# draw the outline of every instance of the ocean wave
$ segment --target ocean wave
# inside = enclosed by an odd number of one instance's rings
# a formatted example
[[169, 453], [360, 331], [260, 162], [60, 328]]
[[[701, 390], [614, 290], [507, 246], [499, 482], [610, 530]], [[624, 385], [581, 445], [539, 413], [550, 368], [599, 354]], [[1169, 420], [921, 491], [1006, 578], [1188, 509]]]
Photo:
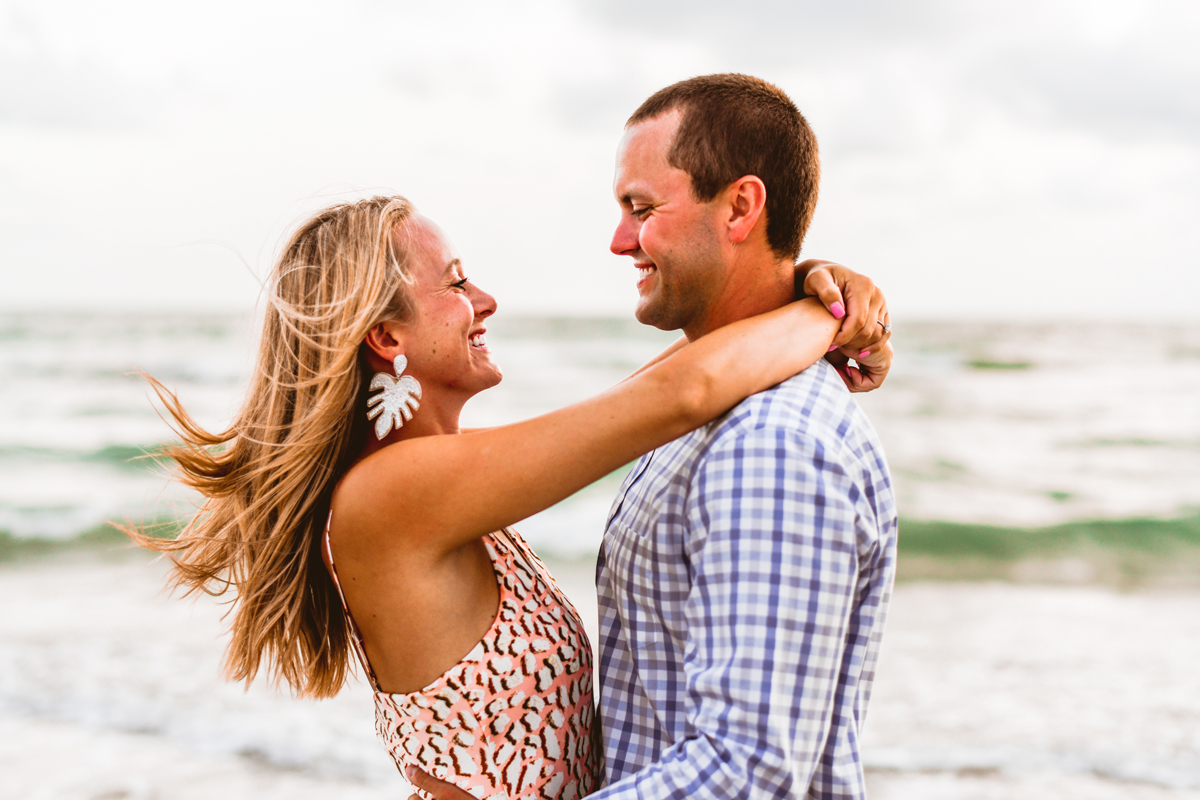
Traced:
[[[1195, 587], [1200, 584], [1200, 514], [1163, 519], [1141, 518], [1084, 521], [1040, 528], [1013, 528], [901, 519], [900, 524], [898, 581], [905, 582], [928, 580], [1002, 581], [1041, 584], [1096, 584], [1122, 587], [1151, 586]], [[615, 486], [622, 477], [620, 471], [574, 497], [514, 526], [539, 554], [550, 560], [573, 562], [594, 558], [599, 549]], [[89, 518], [88, 525], [67, 536], [17, 536], [0, 527], [0, 562], [132, 546], [126, 537], [104, 519], [66, 510], [62, 519]], [[116, 520], [154, 536], [173, 538], [185, 526], [189, 513]], [[5, 520], [6, 509], [0, 508], [0, 524]]]
[[109, 444], [99, 448], [79, 450], [57, 447], [25, 445], [0, 445], [0, 460], [100, 463], [114, 465], [124, 468], [141, 470], [154, 468], [171, 462], [162, 452], [170, 445], [164, 444], [136, 445], [128, 444]]

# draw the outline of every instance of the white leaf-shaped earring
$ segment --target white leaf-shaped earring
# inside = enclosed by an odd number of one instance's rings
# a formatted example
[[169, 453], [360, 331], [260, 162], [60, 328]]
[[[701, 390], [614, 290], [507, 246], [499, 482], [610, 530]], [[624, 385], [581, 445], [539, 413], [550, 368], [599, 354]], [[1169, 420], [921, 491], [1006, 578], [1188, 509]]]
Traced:
[[404, 421], [412, 419], [413, 411], [417, 410], [422, 392], [419, 382], [412, 376], [401, 376], [407, 366], [407, 357], [399, 354], [394, 360], [395, 378], [384, 372], [379, 372], [374, 375], [369, 387], [372, 392], [379, 391], [368, 398], [367, 419], [375, 419], [375, 434], [380, 441], [387, 436], [394, 427], [398, 431], [402, 426]]

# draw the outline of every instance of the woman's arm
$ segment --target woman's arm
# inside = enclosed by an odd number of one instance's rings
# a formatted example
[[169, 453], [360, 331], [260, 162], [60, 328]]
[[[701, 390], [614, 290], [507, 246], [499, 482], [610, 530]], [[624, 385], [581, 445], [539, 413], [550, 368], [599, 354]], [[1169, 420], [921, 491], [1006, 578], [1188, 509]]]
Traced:
[[807, 299], [768, 313], [728, 325], [680, 349], [600, 395], [527, 421], [464, 434], [420, 437], [388, 446], [360, 463], [342, 481], [336, 502], [338, 527], [350, 526], [373, 540], [368, 546], [397, 545], [444, 554], [475, 538], [521, 520], [548, 507], [639, 456], [719, 416], [746, 397], [771, 386], [812, 365], [825, 354], [839, 325], [816, 299]]
[[[888, 342], [890, 330], [885, 332], [875, 321], [886, 317], [886, 301], [882, 293], [869, 278], [834, 262], [816, 259], [810, 259], [796, 265], [795, 272], [796, 299], [814, 296], [842, 323], [833, 343], [850, 350], [856, 355], [865, 350], [877, 350]], [[636, 375], [687, 345], [686, 337], [681, 337], [632, 374]], [[865, 391], [852, 385], [851, 391]]]
[[649, 368], [661, 362], [670, 356], [677, 352], [688, 344], [687, 338], [682, 336], [664, 350], [640, 367], [633, 373], [626, 380], [640, 374]]

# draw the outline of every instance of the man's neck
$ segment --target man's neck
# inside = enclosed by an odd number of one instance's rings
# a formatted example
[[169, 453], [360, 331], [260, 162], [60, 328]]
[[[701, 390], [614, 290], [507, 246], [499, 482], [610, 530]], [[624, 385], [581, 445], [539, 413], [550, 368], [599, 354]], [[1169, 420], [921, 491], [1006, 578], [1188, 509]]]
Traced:
[[795, 299], [795, 266], [787, 259], [776, 259], [773, 254], [769, 257], [763, 257], [732, 265], [728, 273], [728, 279], [702, 320], [683, 329], [688, 341], [693, 341], [728, 324], [782, 307]]

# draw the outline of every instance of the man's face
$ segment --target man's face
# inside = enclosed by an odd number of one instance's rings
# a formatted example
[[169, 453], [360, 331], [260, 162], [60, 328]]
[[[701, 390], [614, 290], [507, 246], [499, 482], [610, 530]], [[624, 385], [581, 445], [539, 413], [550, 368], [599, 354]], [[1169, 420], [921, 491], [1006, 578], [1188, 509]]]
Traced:
[[696, 202], [689, 173], [671, 166], [666, 159], [681, 115], [676, 110], [628, 128], [618, 148], [614, 189], [622, 214], [609, 249], [615, 254], [631, 256], [639, 273], [637, 284], [639, 299], [635, 315], [640, 322], [665, 330], [682, 329], [692, 340], [702, 334], [709, 309], [723, 287], [725, 273], [719, 239], [717, 202]]

